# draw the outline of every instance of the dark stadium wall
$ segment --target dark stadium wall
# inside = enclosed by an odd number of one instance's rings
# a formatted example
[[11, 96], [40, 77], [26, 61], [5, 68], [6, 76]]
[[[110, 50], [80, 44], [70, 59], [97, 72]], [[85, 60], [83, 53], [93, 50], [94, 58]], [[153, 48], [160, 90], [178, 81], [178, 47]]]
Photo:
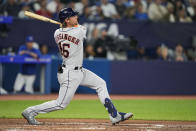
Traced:
[[[94, 72], [106, 81], [108, 89], [111, 94], [130, 94], [151, 95], [196, 95], [196, 84], [195, 80], [196, 76], [196, 62], [177, 62], [155, 61], [110, 61], [99, 59], [94, 60], [84, 60], [84, 67]], [[19, 65], [17, 64], [5, 64], [3, 69], [4, 71], [3, 82], [3, 86], [7, 91], [12, 92], [13, 88], [14, 81], [16, 76]], [[47, 84], [51, 84], [52, 92], [58, 92], [59, 86], [56, 75], [58, 66], [61, 63], [61, 59], [53, 59], [51, 66], [51, 81]], [[96, 93], [95, 91], [86, 87], [79, 87], [76, 93]], [[39, 92], [39, 83], [40, 85], [39, 74], [40, 66], [38, 66], [37, 71], [37, 76], [35, 84], [35, 90]]]
[[116, 62], [112, 62], [111, 67], [111, 93], [116, 94], [148, 94], [161, 95], [159, 94], [166, 95], [195, 95], [196, 93], [196, 84], [195, 80], [196, 76], [196, 63], [194, 62], [178, 62], [156, 61], [129, 61], [125, 62], [117, 61]]

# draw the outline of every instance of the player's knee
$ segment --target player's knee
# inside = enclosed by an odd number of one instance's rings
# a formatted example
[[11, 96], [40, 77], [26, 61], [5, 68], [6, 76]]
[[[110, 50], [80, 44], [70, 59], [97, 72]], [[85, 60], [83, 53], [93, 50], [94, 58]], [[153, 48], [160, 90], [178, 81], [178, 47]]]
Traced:
[[61, 110], [65, 109], [66, 106], [60, 105], [59, 108]]
[[105, 80], [102, 80], [100, 84], [101, 87], [105, 88], [106, 87], [106, 83]]
[[57, 102], [57, 103], [58, 110], [62, 110], [65, 109], [68, 104], [64, 103], [59, 103]]
[[68, 104], [69, 103], [63, 103], [59, 105], [60, 110], [62, 110], [66, 108]]
[[103, 79], [101, 82], [100, 80], [100, 83], [97, 89], [97, 92], [100, 92], [106, 89], [106, 83]]
[[57, 105], [58, 110], [62, 110], [66, 107], [62, 105]]

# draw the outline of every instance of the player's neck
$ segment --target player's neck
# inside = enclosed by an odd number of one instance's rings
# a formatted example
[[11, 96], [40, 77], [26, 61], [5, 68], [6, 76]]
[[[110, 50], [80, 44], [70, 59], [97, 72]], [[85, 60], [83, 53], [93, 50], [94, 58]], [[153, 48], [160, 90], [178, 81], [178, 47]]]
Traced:
[[75, 26], [64, 26], [61, 28], [70, 28]]
[[78, 27], [78, 25], [68, 24], [67, 24], [65, 28]]

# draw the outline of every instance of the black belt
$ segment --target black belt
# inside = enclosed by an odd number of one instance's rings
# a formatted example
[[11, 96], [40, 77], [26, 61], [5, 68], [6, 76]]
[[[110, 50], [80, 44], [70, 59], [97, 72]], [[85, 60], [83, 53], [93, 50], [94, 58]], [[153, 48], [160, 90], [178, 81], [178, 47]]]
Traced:
[[[82, 66], [78, 66], [74, 67], [74, 70], [77, 70], [82, 69]], [[66, 65], [62, 64], [64, 65], [61, 66], [66, 68]]]

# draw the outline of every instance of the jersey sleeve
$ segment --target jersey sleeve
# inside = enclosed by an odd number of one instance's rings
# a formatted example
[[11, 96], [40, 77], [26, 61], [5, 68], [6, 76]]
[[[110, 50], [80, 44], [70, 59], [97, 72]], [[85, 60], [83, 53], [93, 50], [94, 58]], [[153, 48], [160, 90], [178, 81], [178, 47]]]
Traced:
[[81, 27], [82, 36], [85, 40], [86, 38], [86, 34], [87, 30], [85, 26], [79, 25], [80, 29]]
[[54, 38], [56, 43], [58, 43], [57, 35], [58, 33], [58, 29], [57, 29], [54, 34]]
[[110, 4], [110, 10], [112, 14], [112, 15], [116, 15], [117, 13], [117, 11], [114, 5], [112, 4]]

